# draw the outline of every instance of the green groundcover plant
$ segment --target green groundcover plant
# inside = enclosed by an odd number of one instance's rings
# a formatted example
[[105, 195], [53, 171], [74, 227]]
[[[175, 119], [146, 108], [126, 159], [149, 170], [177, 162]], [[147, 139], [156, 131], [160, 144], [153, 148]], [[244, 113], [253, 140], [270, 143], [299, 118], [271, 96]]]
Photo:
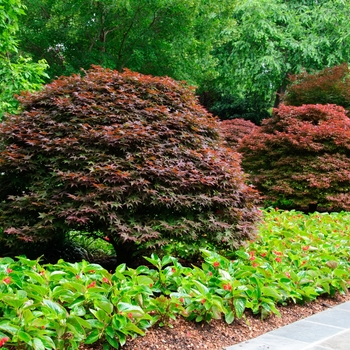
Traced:
[[119, 348], [131, 337], [142, 336], [152, 325], [171, 326], [171, 320], [181, 317], [198, 322], [224, 318], [227, 323], [232, 323], [235, 318], [244, 318], [244, 311], [250, 310], [264, 318], [272, 313], [278, 314], [277, 304], [310, 301], [322, 294], [333, 295], [337, 292], [344, 293], [348, 291], [350, 278], [349, 239], [350, 213], [345, 212], [326, 214], [315, 213], [308, 216], [296, 211], [281, 211], [272, 209], [264, 212], [265, 219], [261, 225], [258, 239], [229, 254], [202, 249], [203, 261], [201, 266], [184, 267], [176, 258], [168, 255], [160, 257], [154, 254], [146, 259], [150, 265], [132, 269], [121, 263], [114, 272], [85, 261], [70, 264], [60, 259], [56, 264], [41, 265], [39, 260], [30, 260], [22, 256], [15, 260], [9, 257], [0, 259], [0, 347], [11, 349], [78, 349], [80, 344], [91, 344], [98, 341], [104, 344], [104, 349]]

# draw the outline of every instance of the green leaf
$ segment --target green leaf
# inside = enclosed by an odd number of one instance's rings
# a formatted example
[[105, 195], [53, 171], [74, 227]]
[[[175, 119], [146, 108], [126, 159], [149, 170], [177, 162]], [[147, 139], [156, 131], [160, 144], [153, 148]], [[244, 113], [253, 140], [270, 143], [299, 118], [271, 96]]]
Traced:
[[99, 321], [106, 324], [110, 324], [109, 323], [111, 319], [111, 315], [110, 317], [104, 310], [100, 309], [96, 310], [92, 309], [89, 309], [90, 311], [97, 319]]
[[28, 284], [27, 284], [23, 286], [23, 287], [30, 297], [36, 300], [41, 301], [41, 299], [49, 294], [49, 289], [41, 286], [40, 285]]
[[133, 323], [129, 322], [125, 327], [124, 330], [129, 331], [127, 332], [131, 331], [142, 336], [145, 334], [144, 331], [143, 331]]
[[105, 330], [106, 334], [110, 337], [113, 338], [115, 335], [115, 331], [113, 327], [111, 326], [107, 326]]
[[[144, 313], [144, 311], [139, 306], [128, 303], [121, 302], [119, 303], [118, 303], [117, 307], [120, 313], [121, 312], [131, 313], [134, 314], [132, 315], [137, 317], [143, 315]], [[137, 315], [139, 316], [136, 316]]]
[[119, 340], [119, 342], [121, 346], [125, 345], [127, 338], [125, 334], [119, 331], [118, 333], [117, 331], [117, 336]]
[[101, 322], [96, 319], [88, 319], [87, 322], [89, 323], [91, 328], [103, 329], [105, 327], [104, 323]]
[[25, 273], [25, 276], [29, 277], [35, 281], [40, 285], [45, 285], [46, 283], [45, 279], [39, 274], [38, 273], [27, 270]]
[[56, 349], [56, 347], [54, 341], [48, 336], [41, 336], [40, 338], [42, 341], [46, 349]]
[[37, 338], [34, 338], [33, 341], [33, 349], [36, 350], [45, 350], [45, 347], [41, 339]]
[[17, 333], [17, 335], [19, 340], [20, 340], [28, 344], [31, 342], [32, 337], [27, 333], [21, 330]]
[[205, 295], [209, 293], [209, 289], [203, 284], [196, 280], [192, 280], [191, 282], [196, 286], [199, 292], [203, 295]]
[[110, 302], [108, 300], [104, 301], [101, 301], [99, 300], [95, 302], [95, 305], [99, 308], [100, 308], [106, 312], [107, 314], [111, 314], [112, 313], [114, 309], [114, 305]]
[[218, 270], [220, 275], [224, 280], [229, 281], [232, 279], [230, 274], [227, 271], [220, 269]]
[[244, 312], [246, 307], [246, 304], [247, 300], [243, 298], [235, 298], [233, 302], [235, 310], [235, 312], [238, 318], [242, 318]]
[[[85, 330], [75, 316], [69, 316], [67, 319], [67, 326], [70, 330], [79, 340], [83, 340], [84, 339], [86, 335]], [[90, 328], [90, 324], [85, 321], [89, 326]]]
[[120, 343], [113, 337], [111, 337], [108, 335], [106, 335], [106, 339], [111, 346], [115, 349], [119, 349], [119, 347]]
[[234, 321], [235, 315], [233, 311], [231, 311], [225, 314], [225, 321], [227, 324], [231, 324]]
[[5, 320], [0, 322], [0, 330], [6, 331], [7, 332], [13, 335], [15, 335], [17, 332], [19, 328], [19, 327], [10, 323], [10, 321]]
[[85, 292], [85, 286], [81, 283], [70, 281], [71, 282], [66, 282], [62, 284], [62, 287], [67, 289], [70, 290], [74, 290], [78, 292], [83, 293]]
[[150, 278], [146, 276], [142, 276], [142, 275], [137, 277], [137, 282], [140, 286], [141, 285], [149, 286], [154, 283], [154, 281]]
[[271, 287], [262, 287], [261, 290], [261, 295], [265, 296], [269, 296], [273, 298], [277, 301], [279, 301], [281, 299], [281, 295], [275, 289]]
[[84, 343], [88, 345], [91, 344], [92, 344], [97, 341], [98, 341], [98, 340], [100, 336], [100, 334], [99, 330], [96, 329], [92, 331], [87, 337]]

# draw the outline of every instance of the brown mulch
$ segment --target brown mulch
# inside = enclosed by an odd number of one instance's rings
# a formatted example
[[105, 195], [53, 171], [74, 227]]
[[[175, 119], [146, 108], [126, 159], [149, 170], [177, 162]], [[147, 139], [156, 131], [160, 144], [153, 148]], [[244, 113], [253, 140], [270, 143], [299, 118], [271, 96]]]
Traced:
[[[336, 305], [350, 300], [350, 293], [343, 295], [337, 295], [333, 298], [321, 297], [314, 301], [303, 305], [293, 304], [278, 307], [282, 317], [272, 315], [263, 321], [259, 317], [247, 312], [243, 319], [236, 320], [230, 325], [220, 320], [214, 320], [209, 323], [199, 323], [188, 322], [181, 318], [173, 322], [173, 328], [165, 327], [154, 327], [148, 330], [145, 336], [129, 340], [121, 349], [124, 350], [176, 350], [180, 349], [187, 350], [221, 350], [227, 347], [258, 336], [272, 330], [291, 323], [319, 312]], [[81, 346], [79, 350], [102, 350], [102, 346], [97, 344], [93, 346]]]

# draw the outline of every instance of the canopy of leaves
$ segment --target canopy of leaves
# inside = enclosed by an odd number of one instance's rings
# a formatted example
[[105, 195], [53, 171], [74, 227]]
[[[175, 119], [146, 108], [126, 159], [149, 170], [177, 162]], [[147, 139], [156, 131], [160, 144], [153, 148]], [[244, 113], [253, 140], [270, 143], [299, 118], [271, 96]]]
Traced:
[[242, 119], [236, 118], [237, 119], [225, 120], [220, 122], [220, 132], [229, 146], [234, 149], [236, 149], [243, 138], [259, 128], [259, 127], [250, 121]]
[[15, 113], [18, 107], [18, 103], [13, 95], [25, 90], [36, 90], [42, 86], [43, 80], [47, 76], [45, 73], [47, 66], [46, 60], [39, 60], [38, 63], [33, 63], [30, 57], [24, 56], [18, 52], [18, 43], [16, 39], [16, 35], [18, 31], [18, 24], [20, 16], [24, 14], [25, 5], [24, 7], [20, 0], [2, 0], [0, 6], [0, 120], [5, 112]]
[[[287, 83], [288, 74], [298, 74], [303, 70], [309, 72], [340, 64], [349, 60], [350, 44], [350, 2], [342, 0], [303, 1], [267, 0], [244, 0], [235, 5], [231, 14], [236, 23], [235, 29], [232, 33], [231, 40], [216, 46], [214, 55], [218, 61], [217, 68], [218, 76], [205, 84], [201, 84], [201, 92], [209, 92], [216, 97], [206, 105], [211, 112], [218, 109], [221, 114], [230, 108], [220, 105], [231, 96], [232, 109], [237, 109], [237, 102], [242, 101], [243, 110], [255, 109], [256, 114], [263, 114], [273, 106], [277, 107], [279, 103], [279, 94], [283, 92]], [[246, 102], [250, 103], [250, 109], [245, 106]]]
[[20, 115], [10, 115], [0, 127], [0, 172], [1, 224], [5, 233], [2, 238], [5, 244], [14, 245], [26, 242], [49, 242], [64, 235], [70, 228], [107, 237], [120, 254], [125, 244], [146, 242], [150, 246], [166, 243], [171, 239], [187, 242], [203, 240], [225, 247], [234, 247], [253, 237], [255, 224], [260, 213], [255, 205], [257, 194], [250, 186], [245, 185], [245, 176], [241, 170], [239, 154], [223, 146], [218, 131], [218, 122], [199, 106], [192, 91], [171, 79], [147, 76], [127, 70], [123, 73], [95, 67], [81, 76], [63, 77], [46, 86], [43, 91], [33, 94], [28, 93], [20, 97], [24, 110]]
[[50, 65], [50, 76], [52, 77], [79, 72], [80, 67], [87, 69], [93, 64], [120, 70], [125, 67], [138, 72], [160, 76], [166, 75], [176, 79], [198, 84], [205, 78], [209, 79], [216, 75], [215, 67], [217, 61], [212, 55], [213, 47], [230, 37], [229, 30], [233, 23], [230, 11], [233, 5], [231, 0], [166, 0], [118, 0], [24, 0], [28, 7], [28, 16], [22, 20], [21, 37], [22, 47], [33, 54], [36, 58], [45, 57]]
[[284, 104], [298, 106], [305, 104], [334, 104], [342, 106], [346, 109], [350, 109], [350, 72], [347, 62], [341, 65], [330, 68], [325, 68], [324, 70], [310, 74], [303, 72], [297, 75], [289, 76], [290, 83], [283, 98]]
[[242, 166], [250, 175], [253, 183], [269, 201], [288, 200], [296, 206], [307, 206], [311, 204], [336, 209], [350, 210], [350, 119], [346, 116], [344, 108], [336, 105], [305, 105], [297, 107], [281, 105], [279, 109], [274, 109], [273, 118], [264, 120], [261, 128], [244, 138], [239, 149], [243, 154]]

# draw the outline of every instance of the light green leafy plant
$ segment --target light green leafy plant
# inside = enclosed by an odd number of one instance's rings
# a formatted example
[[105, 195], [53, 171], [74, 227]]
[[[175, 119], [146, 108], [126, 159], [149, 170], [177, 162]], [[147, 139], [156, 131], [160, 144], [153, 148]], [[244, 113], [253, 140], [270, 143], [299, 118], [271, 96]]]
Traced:
[[279, 314], [277, 304], [310, 301], [322, 294], [333, 296], [336, 292], [347, 293], [350, 284], [349, 239], [350, 213], [314, 214], [308, 216], [294, 211], [286, 212], [271, 209], [265, 212], [265, 219], [260, 228], [260, 233], [257, 240], [230, 254], [230, 259], [216, 252], [202, 249], [203, 261], [201, 266], [184, 267], [177, 259], [170, 256], [159, 257], [154, 254], [146, 259], [151, 265], [132, 269], [123, 264], [118, 266], [114, 273], [110, 273], [99, 265], [86, 262], [70, 263], [60, 260], [55, 264], [41, 265], [39, 260], [30, 260], [24, 257], [0, 259], [0, 346], [14, 346], [18, 349], [78, 349], [81, 343], [90, 344], [99, 342], [107, 349], [120, 347], [130, 338], [143, 335], [148, 328], [155, 325], [168, 326], [179, 316], [198, 322], [224, 318], [227, 323], [232, 323], [235, 318], [242, 318], [247, 309], [263, 318], [272, 313]]

